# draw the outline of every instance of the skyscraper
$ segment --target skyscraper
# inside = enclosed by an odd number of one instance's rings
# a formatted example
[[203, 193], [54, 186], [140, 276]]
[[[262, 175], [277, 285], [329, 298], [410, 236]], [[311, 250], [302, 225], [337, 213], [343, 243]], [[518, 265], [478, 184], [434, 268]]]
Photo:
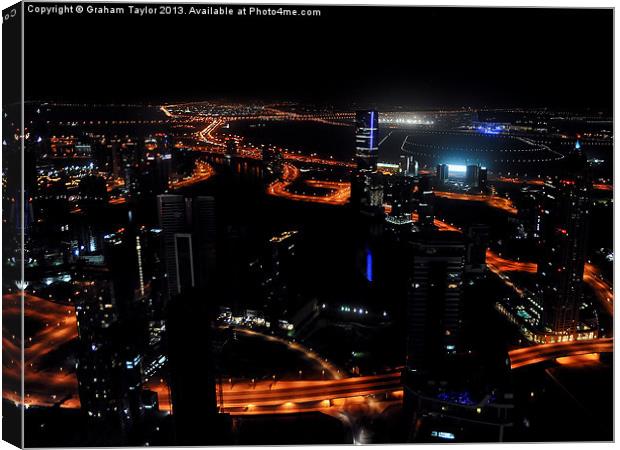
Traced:
[[465, 244], [462, 235], [456, 232], [429, 231], [416, 234], [409, 243], [412, 259], [412, 270], [408, 292], [407, 307], [407, 333], [406, 366], [407, 370], [417, 370], [431, 366], [436, 362], [457, 351], [461, 318], [462, 282], [464, 267]]
[[417, 189], [414, 194], [418, 201], [417, 209], [418, 217], [418, 225], [423, 229], [429, 230], [430, 229], [434, 229], [434, 218], [435, 220], [434, 210], [435, 196], [433, 190], [433, 182], [434, 178], [430, 175], [421, 175], [418, 179]]
[[590, 204], [591, 182], [588, 174], [586, 157], [580, 149], [578, 141], [575, 149], [566, 157], [561, 173], [544, 185], [542, 200], [542, 227], [540, 241], [541, 255], [538, 265], [538, 293], [542, 308], [542, 330], [546, 341], [561, 341], [574, 339], [577, 330], [579, 307], [582, 298], [584, 266], [586, 255], [586, 241]]
[[467, 165], [466, 170], [466, 183], [471, 187], [478, 187], [479, 185], [480, 170], [480, 166], [476, 165]]
[[185, 232], [187, 228], [186, 207], [186, 201], [184, 197], [180, 195], [159, 195], [157, 198], [158, 206], [159, 224], [162, 230], [162, 235], [163, 253], [167, 275], [168, 293], [170, 297], [180, 293], [179, 276], [177, 269], [177, 234]]
[[441, 184], [445, 183], [448, 179], [449, 175], [449, 168], [447, 164], [438, 164], [436, 170], [436, 175], [438, 183]]
[[399, 172], [406, 176], [413, 177], [418, 176], [418, 162], [414, 158], [414, 156], [410, 155], [401, 155], [400, 157]]
[[375, 171], [377, 167], [378, 151], [378, 112], [374, 110], [368, 110], [366, 111], [357, 111], [355, 121], [355, 130], [356, 138], [355, 157], [358, 170], [366, 170]]
[[488, 187], [488, 169], [485, 167], [480, 167], [479, 171], [478, 184], [479, 189], [483, 191], [486, 191]]
[[216, 254], [217, 235], [216, 218], [216, 202], [214, 197], [206, 196], [199, 196], [193, 199], [192, 206], [192, 227], [194, 240], [196, 263], [196, 281], [197, 285], [203, 287], [212, 282], [215, 276]]
[[215, 198], [206, 196], [199, 196], [193, 199], [187, 199], [179, 195], [158, 195], [158, 201], [159, 223], [162, 230], [162, 241], [164, 249], [164, 256], [168, 282], [168, 292], [170, 298], [180, 293], [185, 289], [205, 286], [214, 278], [216, 243]]

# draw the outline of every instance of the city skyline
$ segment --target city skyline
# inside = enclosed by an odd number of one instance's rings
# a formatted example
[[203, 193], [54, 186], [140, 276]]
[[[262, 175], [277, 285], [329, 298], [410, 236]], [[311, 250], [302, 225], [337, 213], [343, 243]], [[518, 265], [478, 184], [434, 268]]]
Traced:
[[[561, 442], [614, 440], [614, 121], [611, 106], [613, 10], [577, 9], [157, 5], [91, 3], [53, 6], [25, 3], [25, 78], [7, 77], [2, 91], [25, 92], [25, 104], [8, 99], [3, 106], [3, 439], [19, 447], [76, 447]], [[4, 67], [21, 68], [19, 52], [3, 52]], [[20, 33], [21, 21], [5, 21], [4, 38]], [[297, 53], [285, 60], [283, 41], [292, 43]]]

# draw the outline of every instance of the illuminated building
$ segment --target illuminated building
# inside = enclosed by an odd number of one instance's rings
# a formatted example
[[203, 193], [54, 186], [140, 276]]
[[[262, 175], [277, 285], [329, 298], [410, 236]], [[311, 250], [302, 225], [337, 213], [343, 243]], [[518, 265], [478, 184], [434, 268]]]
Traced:
[[480, 166], [476, 165], [467, 165], [466, 170], [466, 183], [471, 187], [479, 187]]
[[480, 167], [479, 171], [478, 182], [478, 186], [482, 191], [486, 191], [488, 187], [488, 169], [485, 167]]
[[158, 206], [159, 224], [162, 231], [163, 254], [167, 276], [168, 294], [171, 297], [181, 292], [181, 288], [179, 284], [179, 275], [177, 272], [177, 239], [176, 235], [185, 232], [187, 227], [186, 210], [186, 201], [184, 197], [180, 195], [161, 195], [157, 196]]
[[191, 200], [179, 195], [158, 195], [158, 201], [159, 223], [162, 231], [162, 240], [168, 286], [168, 293], [170, 298], [186, 289], [208, 285], [214, 277], [216, 250], [216, 239], [215, 198], [206, 196], [198, 196]]
[[357, 111], [355, 118], [355, 135], [356, 139], [355, 156], [358, 170], [364, 170], [375, 171], [377, 167], [378, 151], [378, 146], [379, 142], [378, 135], [378, 123], [379, 121], [378, 112], [373, 110], [366, 111]]
[[434, 221], [435, 217], [434, 212], [434, 208], [435, 196], [433, 190], [433, 184], [434, 178], [430, 175], [424, 175], [418, 178], [417, 190], [414, 194], [417, 199], [418, 224], [420, 228], [427, 230], [435, 229]]
[[438, 164], [436, 170], [436, 175], [438, 183], [441, 184], [445, 183], [448, 179], [449, 175], [449, 168], [447, 164]]
[[250, 268], [256, 274], [259, 287], [258, 292], [262, 293], [264, 305], [271, 328], [276, 330], [280, 320], [285, 319], [284, 315], [291, 306], [289, 302], [289, 281], [292, 274], [291, 272], [295, 265], [295, 256], [299, 238], [298, 231], [292, 230], [277, 234], [269, 239], [263, 256], [250, 263]]
[[140, 420], [143, 413], [141, 398], [142, 385], [140, 367], [142, 356], [136, 352], [134, 343], [139, 334], [134, 328], [129, 336], [124, 328], [127, 324], [119, 314], [118, 299], [114, 286], [116, 280], [104, 271], [97, 269], [79, 268], [73, 274], [73, 282], [78, 298], [76, 305], [77, 323], [79, 334], [76, 372], [78, 381], [78, 390], [83, 411], [94, 430], [108, 430], [114, 433], [113, 440], [118, 444], [127, 443], [127, 436], [133, 426]]
[[547, 334], [545, 339], [551, 341], [574, 339], [578, 330], [579, 308], [582, 299], [584, 267], [586, 255], [586, 242], [590, 209], [591, 185], [588, 172], [586, 156], [580, 149], [578, 140], [575, 149], [566, 158], [562, 172], [544, 185], [541, 208], [543, 208], [541, 234], [539, 242], [542, 253], [538, 265], [538, 293], [542, 310], [542, 332]]
[[399, 172], [406, 176], [413, 177], [418, 176], [418, 163], [413, 156], [409, 155], [401, 155], [400, 157]]
[[397, 175], [385, 177], [385, 185], [386, 195], [384, 201], [391, 205], [391, 210], [386, 220], [390, 222], [398, 224], [413, 223], [413, 213], [415, 209], [414, 194], [414, 185], [416, 180], [411, 176]]
[[377, 172], [361, 171], [354, 171], [352, 176], [351, 199], [351, 204], [355, 206], [358, 210], [366, 214], [376, 214], [382, 211], [382, 207], [385, 199], [383, 175]]
[[464, 268], [465, 246], [462, 235], [456, 232], [445, 232], [431, 231], [418, 233], [408, 242], [411, 253], [412, 268], [407, 303], [407, 332], [406, 365], [407, 370], [416, 370], [433, 365], [438, 361], [457, 352], [461, 318], [462, 282]]
[[197, 285], [202, 286], [206, 286], [213, 281], [215, 274], [217, 236], [216, 211], [216, 201], [214, 197], [206, 196], [197, 196], [192, 200], [193, 232], [195, 249]]

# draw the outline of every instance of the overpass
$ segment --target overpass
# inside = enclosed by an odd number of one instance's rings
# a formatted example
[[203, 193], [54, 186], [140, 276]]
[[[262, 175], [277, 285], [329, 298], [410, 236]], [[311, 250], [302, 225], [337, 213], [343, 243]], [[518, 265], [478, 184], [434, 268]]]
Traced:
[[237, 385], [223, 383], [218, 389], [218, 398], [223, 404], [223, 410], [234, 415], [261, 414], [277, 414], [313, 411], [326, 411], [333, 407], [341, 407], [348, 403], [365, 402], [367, 396], [383, 394], [386, 400], [400, 400], [402, 393], [401, 376], [399, 372], [385, 374], [347, 378], [332, 380], [320, 380], [280, 381], [270, 380], [253, 383], [247, 381]]
[[545, 344], [515, 349], [509, 352], [509, 357], [511, 365], [511, 369], [515, 369], [563, 357], [599, 353], [613, 352], [613, 338], [598, 338], [600, 339], [582, 340]]

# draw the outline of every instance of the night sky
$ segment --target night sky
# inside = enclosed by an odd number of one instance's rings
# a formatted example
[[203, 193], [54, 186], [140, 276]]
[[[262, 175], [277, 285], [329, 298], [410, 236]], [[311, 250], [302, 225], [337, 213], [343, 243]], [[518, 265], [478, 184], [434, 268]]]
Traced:
[[371, 103], [381, 107], [401, 105], [408, 107], [473, 106], [543, 106], [572, 109], [611, 109], [613, 99], [613, 10], [514, 9], [390, 7], [314, 7], [322, 10], [322, 17], [113, 16], [38, 16], [26, 13], [26, 98], [85, 102], [211, 100], [288, 100], [349, 105]]

